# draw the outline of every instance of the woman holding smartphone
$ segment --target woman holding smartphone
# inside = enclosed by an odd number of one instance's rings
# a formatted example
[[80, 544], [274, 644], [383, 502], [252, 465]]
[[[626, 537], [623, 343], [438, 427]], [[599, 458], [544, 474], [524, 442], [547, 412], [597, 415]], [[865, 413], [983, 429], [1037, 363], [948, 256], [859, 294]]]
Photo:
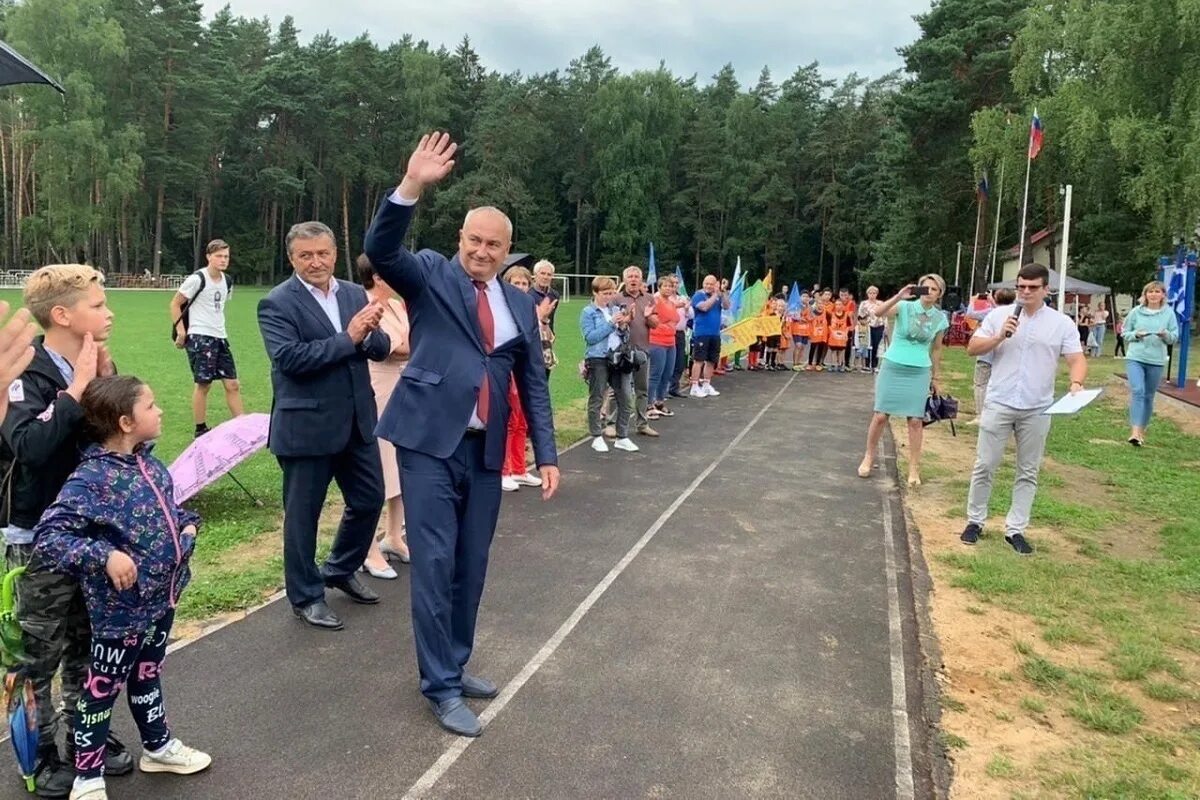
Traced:
[[[875, 312], [878, 317], [895, 317], [892, 342], [882, 357], [882, 365], [876, 382], [874, 412], [867, 436], [866, 450], [857, 474], [864, 478], [870, 477], [878, 444], [890, 415], [901, 415], [907, 418], [909, 446], [909, 486], [920, 486], [920, 469], [926, 401], [931, 391], [936, 393], [939, 376], [942, 334], [949, 324], [939, 304], [945, 290], [944, 280], [934, 273], [921, 276], [916, 285], [907, 285]], [[914, 297], [916, 302], [902, 302]]]
[[1154, 401], [1168, 358], [1167, 347], [1178, 342], [1179, 330], [1175, 311], [1165, 305], [1166, 290], [1163, 282], [1151, 281], [1144, 286], [1139, 305], [1131, 310], [1125, 320], [1121, 336], [1127, 345], [1126, 368], [1131, 397], [1129, 416], [1131, 429], [1129, 443], [1137, 448], [1143, 445], [1146, 430], [1152, 415]]

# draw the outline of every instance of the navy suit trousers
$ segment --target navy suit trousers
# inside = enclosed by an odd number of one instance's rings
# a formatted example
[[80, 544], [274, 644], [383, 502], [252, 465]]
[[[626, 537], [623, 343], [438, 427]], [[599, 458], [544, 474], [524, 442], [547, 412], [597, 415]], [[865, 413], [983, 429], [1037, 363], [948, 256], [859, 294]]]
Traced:
[[406, 503], [405, 516], [411, 559], [411, 603], [421, 691], [430, 701], [441, 702], [461, 695], [461, 675], [472, 653], [478, 608], [483, 591], [489, 554], [501, 503], [501, 472], [484, 468], [485, 436], [465, 435], [450, 458], [440, 459], [398, 446], [402, 494], [421, 501]]
[[[284, 531], [284, 563], [286, 591], [289, 602], [295, 607], [304, 607], [325, 597], [325, 580], [343, 580], [349, 577], [363, 564], [374, 536], [385, 498], [378, 440], [362, 443], [353, 434], [346, 447], [339, 453], [330, 456], [308, 457], [277, 457], [283, 471]], [[343, 495], [345, 507], [330, 554], [319, 571], [315, 563], [317, 528], [331, 478], [336, 482]]]

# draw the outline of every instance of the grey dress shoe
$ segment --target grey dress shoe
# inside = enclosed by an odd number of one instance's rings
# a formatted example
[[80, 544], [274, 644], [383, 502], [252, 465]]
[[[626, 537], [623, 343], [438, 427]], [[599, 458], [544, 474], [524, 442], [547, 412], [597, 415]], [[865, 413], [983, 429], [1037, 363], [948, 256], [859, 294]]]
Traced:
[[477, 717], [465, 704], [461, 697], [454, 697], [440, 703], [430, 700], [430, 705], [440, 725], [445, 729], [457, 735], [469, 737], [478, 737], [482, 731], [482, 727]]
[[462, 695], [467, 698], [490, 699], [495, 697], [499, 694], [499, 690], [495, 683], [483, 678], [464, 672], [461, 677]]

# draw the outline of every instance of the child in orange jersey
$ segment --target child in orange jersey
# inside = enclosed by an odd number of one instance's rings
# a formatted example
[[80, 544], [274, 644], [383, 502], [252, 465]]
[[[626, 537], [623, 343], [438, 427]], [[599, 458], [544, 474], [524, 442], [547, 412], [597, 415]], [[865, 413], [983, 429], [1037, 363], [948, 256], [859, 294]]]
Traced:
[[807, 370], [823, 371], [825, 358], [827, 353], [828, 325], [828, 317], [827, 312], [820, 298], [816, 298], [814, 302], [811, 317], [811, 324], [810, 345]]
[[851, 321], [844, 304], [840, 298], [834, 302], [833, 309], [829, 316], [828, 347], [833, 356], [832, 360], [831, 371], [843, 373], [847, 371], [847, 363], [846, 358], [848, 350]]

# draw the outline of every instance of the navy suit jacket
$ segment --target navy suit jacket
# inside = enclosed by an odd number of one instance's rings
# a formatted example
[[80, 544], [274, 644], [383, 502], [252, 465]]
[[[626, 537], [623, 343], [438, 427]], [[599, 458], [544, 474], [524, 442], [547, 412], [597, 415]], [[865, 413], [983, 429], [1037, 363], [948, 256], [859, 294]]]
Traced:
[[381, 361], [390, 353], [390, 341], [386, 333], [377, 329], [357, 347], [345, 331], [352, 317], [369, 302], [365, 290], [357, 284], [339, 280], [337, 298], [343, 332], [338, 333], [308, 288], [294, 275], [276, 287], [258, 303], [258, 322], [270, 361], [273, 396], [268, 446], [274, 455], [288, 457], [314, 457], [332, 455], [344, 450], [356, 434], [358, 443], [373, 443], [377, 414], [366, 359]]
[[487, 354], [477, 316], [477, 292], [457, 256], [450, 260], [431, 250], [412, 253], [402, 244], [414, 207], [398, 205], [385, 198], [365, 238], [364, 249], [379, 276], [405, 300], [410, 323], [410, 359], [377, 428], [377, 435], [401, 447], [439, 458], [448, 458], [459, 445], [475, 408], [482, 380], [490, 381], [490, 410], [486, 436], [484, 467], [496, 471], [503, 465], [509, 408], [508, 391], [510, 376], [515, 378], [519, 397], [528, 422], [537, 466], [558, 464], [550, 400], [535, 307], [532, 298], [504, 281], [500, 282], [519, 335]]

